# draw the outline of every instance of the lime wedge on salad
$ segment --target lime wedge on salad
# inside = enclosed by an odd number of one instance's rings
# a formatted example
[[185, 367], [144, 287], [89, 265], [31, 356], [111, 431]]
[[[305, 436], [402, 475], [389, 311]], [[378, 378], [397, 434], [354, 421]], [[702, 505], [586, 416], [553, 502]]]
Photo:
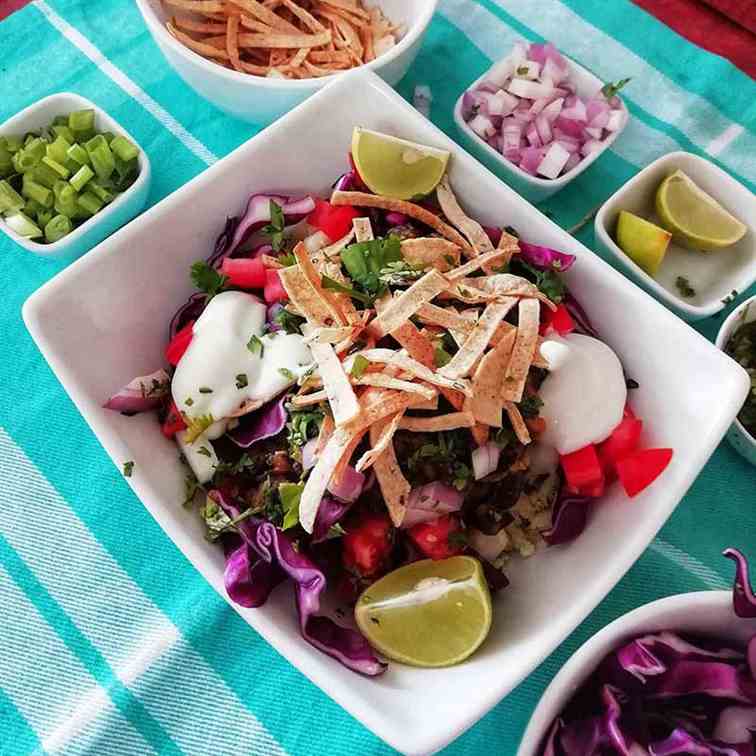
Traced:
[[490, 631], [492, 614], [491, 598], [479, 561], [467, 556], [458, 556], [439, 561], [423, 560], [402, 567], [388, 574], [369, 587], [360, 597], [355, 608], [355, 617], [360, 630], [380, 653], [393, 660], [420, 667], [438, 667], [454, 665], [469, 657], [484, 641]]
[[656, 210], [663, 224], [677, 238], [691, 248], [706, 251], [713, 251], [733, 245], [743, 237], [746, 232], [746, 226], [726, 210], [682, 171], [677, 170], [665, 179], [658, 188], [656, 196]]
[[447, 151], [426, 146], [392, 136], [358, 127], [354, 129], [352, 140], [352, 156], [359, 175], [367, 186], [376, 194], [406, 200], [427, 195], [434, 189], [444, 175], [450, 155]]

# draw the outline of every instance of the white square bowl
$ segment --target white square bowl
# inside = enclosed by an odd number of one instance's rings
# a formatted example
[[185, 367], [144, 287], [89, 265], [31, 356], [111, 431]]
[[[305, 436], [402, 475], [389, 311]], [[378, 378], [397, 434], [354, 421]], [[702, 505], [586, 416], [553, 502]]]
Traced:
[[146, 204], [151, 180], [151, 170], [148, 156], [133, 136], [106, 112], [87, 99], [76, 94], [65, 92], [51, 95], [34, 103], [0, 125], [0, 136], [26, 134], [49, 126], [55, 116], [67, 114], [74, 110], [91, 109], [95, 110], [95, 126], [100, 131], [108, 131], [125, 137], [139, 149], [139, 174], [134, 183], [96, 214], [57, 242], [44, 244], [20, 236], [10, 229], [0, 217], [0, 230], [24, 249], [40, 256], [58, 260], [72, 260], [84, 254], [138, 214]]
[[641, 383], [633, 405], [648, 422], [648, 444], [675, 447], [674, 461], [656, 483], [631, 502], [615, 488], [600, 503], [587, 531], [569, 548], [554, 548], [510, 568], [511, 586], [497, 597], [492, 635], [472, 660], [451, 669], [425, 670], [394, 664], [381, 679], [363, 679], [312, 648], [300, 636], [289, 590], [281, 587], [261, 610], [232, 607], [298, 669], [380, 737], [405, 754], [434, 753], [468, 728], [533, 670], [582, 621], [640, 555], [692, 483], [739, 410], [749, 385], [746, 373], [728, 357], [637, 288], [496, 179], [373, 74], [359, 72], [337, 80], [153, 208], [40, 289], [24, 305], [25, 322], [50, 365], [119, 469], [126, 459], [136, 462], [129, 483], [168, 535], [223, 597], [223, 552], [203, 539], [203, 524], [176, 504], [183, 498], [183, 476], [174, 445], [161, 435], [153, 416], [126, 417], [101, 409], [101, 403], [127, 380], [161, 366], [169, 318], [190, 293], [188, 270], [191, 262], [207, 256], [228, 215], [241, 212], [251, 191], [326, 191], [346, 165], [353, 126], [376, 129], [452, 151], [451, 179], [464, 205], [487, 225], [513, 224], [526, 238], [579, 256], [568, 280], [603, 334], [622, 357], [629, 374]]
[[[488, 168], [525, 198], [534, 203], [542, 202], [562, 189], [583, 172], [605, 152], [616, 140], [625, 128], [630, 118], [624, 101], [618, 96], [624, 116], [622, 127], [605, 139], [602, 148], [587, 156], [571, 170], [555, 179], [532, 176], [510, 161], [472, 130], [462, 116], [462, 102], [465, 92], [462, 91], [454, 107], [454, 120], [463, 145]], [[577, 94], [586, 97], [596, 94], [604, 84], [598, 77], [562, 52], [568, 66], [571, 79], [575, 85]], [[466, 91], [474, 88], [488, 77], [489, 69], [468, 87]]]
[[[696, 321], [716, 314], [738, 293], [745, 291], [756, 279], [756, 196], [718, 166], [697, 155], [680, 151], [667, 154], [653, 162], [617, 190], [601, 207], [595, 219], [596, 244], [610, 257], [640, 286], [685, 320]], [[654, 208], [656, 190], [663, 179], [679, 168], [749, 228], [738, 243], [727, 249], [708, 253], [690, 250], [672, 242], [656, 276], [651, 277], [623, 252], [614, 239], [619, 210], [626, 210], [659, 224]], [[696, 293], [691, 299], [683, 299], [674, 282], [679, 275], [685, 277]]]

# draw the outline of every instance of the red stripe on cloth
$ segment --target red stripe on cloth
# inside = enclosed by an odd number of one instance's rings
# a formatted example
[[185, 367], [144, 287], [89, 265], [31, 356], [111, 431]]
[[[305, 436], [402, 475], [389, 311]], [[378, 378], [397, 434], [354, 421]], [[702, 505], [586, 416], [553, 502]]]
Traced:
[[[700, 0], [633, 0], [634, 3], [698, 46], [726, 58], [751, 77], [756, 79], [756, 36], [745, 27], [724, 15]], [[733, 17], [754, 20], [753, 16], [756, 11], [756, 2], [752, 0], [707, 0], [713, 5], [717, 5], [725, 10], [729, 5], [737, 9], [738, 15]]]
[[756, 0], [704, 0], [704, 2], [731, 20], [749, 30], [751, 33], [756, 35]]
[[8, 16], [13, 12], [20, 9], [27, 4], [30, 0], [0, 0], [0, 20]]

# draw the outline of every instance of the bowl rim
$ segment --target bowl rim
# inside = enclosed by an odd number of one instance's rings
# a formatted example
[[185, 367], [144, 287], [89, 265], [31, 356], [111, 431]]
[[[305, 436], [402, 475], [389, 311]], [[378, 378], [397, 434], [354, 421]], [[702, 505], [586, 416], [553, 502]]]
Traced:
[[[753, 307], [756, 311], [756, 295], [753, 295], [742, 302], [731, 312], [722, 324], [719, 329], [715, 340], [715, 344], [720, 350], [725, 351], [726, 343], [735, 327], [735, 324], [738, 319], [749, 307]], [[737, 416], [733, 422], [733, 424], [742, 437], [756, 450], [756, 437], [747, 431]]]
[[168, 46], [188, 62], [229, 81], [251, 84], [262, 88], [273, 89], [283, 88], [293, 91], [313, 91], [321, 88], [341, 75], [357, 70], [368, 70], [379, 69], [397, 59], [423, 35], [435, 13], [439, 0], [419, 0], [425, 3], [419, 19], [414, 22], [397, 44], [387, 52], [367, 63], [326, 76], [306, 79], [294, 79], [262, 77], [225, 68], [210, 61], [183, 45], [168, 32], [164, 25], [160, 23], [149, 0], [135, 0], [144, 21], [153, 37], [162, 44]]
[[[677, 160], [683, 157], [707, 166], [706, 170], [712, 170], [720, 180], [725, 179], [746, 191], [742, 184], [712, 162], [701, 156], [682, 150], [676, 150], [662, 155], [650, 163], [620, 186], [601, 206], [594, 219], [594, 230], [604, 247], [624, 266], [631, 270], [633, 275], [641, 279], [648, 288], [652, 289], [665, 304], [696, 319], [708, 318], [720, 312], [726, 305], [720, 298], [704, 305], [696, 305], [685, 301], [661, 285], [623, 252], [616, 243], [609, 232], [606, 217], [610, 207], [623, 198], [627, 192], [644, 177], [655, 170], [658, 165]], [[753, 277], [746, 287], [751, 285], [756, 278], [756, 262], [753, 267]]]
[[49, 244], [43, 244], [18, 235], [0, 218], [0, 230], [14, 242], [28, 251], [44, 257], [55, 257], [64, 252], [84, 234], [111, 215], [127, 201], [129, 195], [143, 186], [151, 177], [151, 163], [145, 150], [129, 131], [105, 110], [87, 98], [73, 92], [65, 91], [51, 94], [29, 105], [0, 124], [0, 136], [18, 125], [23, 126], [24, 121], [46, 105], [64, 98], [76, 101], [84, 108], [95, 110], [96, 118], [105, 122], [105, 126], [112, 125], [110, 130], [129, 139], [139, 150], [139, 173], [134, 183], [96, 214], [56, 242]]
[[694, 615], [699, 610], [710, 608], [722, 612], [732, 611], [732, 590], [705, 590], [671, 595], [642, 605], [621, 615], [589, 637], [565, 662], [548, 685], [533, 711], [520, 741], [516, 756], [536, 756], [550, 725], [569, 699], [597, 666], [599, 660], [625, 638], [636, 634], [655, 631], [642, 630], [643, 626], [683, 609]]
[[[609, 149], [626, 127], [630, 119], [630, 115], [626, 105], [620, 95], [616, 95], [626, 116], [620, 129], [614, 132], [604, 143], [601, 149], [584, 158], [571, 170], [555, 179], [542, 178], [537, 176], [532, 176], [506, 158], [477, 135], [469, 126], [462, 116], [462, 103], [465, 93], [483, 81], [495, 63], [495, 62], [462, 91], [455, 104], [454, 111], [454, 119], [457, 126], [474, 139], [476, 144], [485, 149], [487, 153], [510, 172], [532, 186], [552, 190], [552, 194], [565, 186], [578, 176]], [[603, 85], [603, 81], [591, 71], [568, 55], [560, 50], [560, 54], [578, 71], [594, 84]]]

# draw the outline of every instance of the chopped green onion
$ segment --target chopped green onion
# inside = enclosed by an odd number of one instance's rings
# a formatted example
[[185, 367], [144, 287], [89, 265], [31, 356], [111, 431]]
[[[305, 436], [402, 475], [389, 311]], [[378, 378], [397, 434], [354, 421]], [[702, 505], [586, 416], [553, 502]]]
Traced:
[[54, 210], [40, 209], [36, 215], [36, 220], [39, 226], [44, 228], [55, 215]]
[[115, 136], [112, 132], [108, 131], [104, 131], [106, 132], [102, 132], [102, 135], [106, 140], [109, 146], [115, 137]]
[[70, 185], [79, 193], [83, 188], [93, 177], [94, 173], [90, 167], [86, 165], [82, 165], [77, 172], [73, 175], [69, 181]]
[[22, 149], [23, 145], [23, 141], [20, 137], [9, 135], [2, 138], [6, 149], [12, 154], [17, 152]]
[[5, 180], [0, 180], [0, 212], [15, 212], [21, 210], [24, 206], [24, 198]]
[[39, 237], [43, 235], [42, 230], [30, 219], [24, 213], [17, 212], [12, 214], [5, 216], [4, 220], [9, 227], [20, 236], [31, 239]]
[[115, 199], [115, 195], [106, 188], [99, 182], [93, 179], [89, 183], [86, 189], [96, 195], [103, 203], [107, 204]]
[[35, 159], [38, 163], [44, 156], [46, 154], [47, 144], [41, 137], [35, 137], [23, 148], [23, 152], [27, 155]]
[[57, 173], [61, 178], [66, 179], [71, 175], [67, 168], [59, 163], [55, 160], [48, 156], [42, 157], [42, 163]]
[[13, 171], [12, 155], [8, 149], [6, 148], [4, 144], [0, 143], [0, 177], [10, 175]]
[[79, 144], [72, 144], [67, 151], [67, 157], [80, 165], [90, 165], [90, 160], [89, 155], [85, 149]]
[[63, 115], [59, 115], [54, 117], [52, 124], [54, 126], [65, 125], [67, 126], [69, 122], [68, 116]]
[[25, 174], [23, 178], [22, 195], [37, 202], [45, 208], [52, 208], [54, 199], [53, 193], [46, 187], [33, 181], [30, 174]]
[[36, 217], [38, 218], [40, 212], [45, 212], [45, 209], [40, 203], [33, 199], [27, 199], [27, 200], [22, 210], [24, 214], [33, 219]]
[[37, 166], [31, 171], [31, 175], [34, 181], [51, 189], [53, 188], [56, 182], [60, 180], [59, 175], [45, 164], [39, 163], [41, 164]]
[[68, 183], [61, 180], [55, 184], [54, 190], [55, 198], [55, 209], [57, 213], [65, 215], [72, 218], [75, 217], [79, 209], [77, 200], [78, 196], [76, 190]]
[[94, 150], [90, 151], [90, 158], [95, 172], [100, 179], [109, 178], [115, 169], [115, 160], [111, 151], [107, 143], [98, 145]]
[[137, 158], [139, 151], [135, 145], [123, 136], [116, 136], [109, 145], [111, 149], [122, 161], [127, 162]]
[[64, 139], [69, 145], [73, 145], [75, 143], [75, 139], [69, 127], [65, 124], [53, 124], [51, 130], [56, 137], [60, 137]]
[[33, 169], [41, 161], [32, 154], [28, 153], [23, 149], [13, 154], [12, 162], [14, 170], [18, 173], [25, 173]]
[[87, 191], [79, 196], [78, 201], [79, 206], [92, 216], [102, 209], [103, 205], [102, 201], [97, 196], [91, 192]]
[[46, 240], [50, 243], [55, 243], [72, 231], [72, 224], [70, 219], [64, 215], [60, 214], [55, 216], [45, 225], [44, 232]]
[[65, 163], [67, 156], [67, 151], [70, 145], [63, 137], [58, 136], [54, 141], [46, 146], [46, 155], [53, 160], [60, 164]]
[[69, 114], [68, 121], [68, 125], [75, 137], [77, 142], [84, 142], [92, 138], [95, 133], [95, 112], [92, 108], [87, 110], [74, 111]]
[[82, 145], [90, 155], [94, 151], [99, 147], [104, 146], [108, 146], [108, 142], [102, 134], [97, 134], [92, 138]]

